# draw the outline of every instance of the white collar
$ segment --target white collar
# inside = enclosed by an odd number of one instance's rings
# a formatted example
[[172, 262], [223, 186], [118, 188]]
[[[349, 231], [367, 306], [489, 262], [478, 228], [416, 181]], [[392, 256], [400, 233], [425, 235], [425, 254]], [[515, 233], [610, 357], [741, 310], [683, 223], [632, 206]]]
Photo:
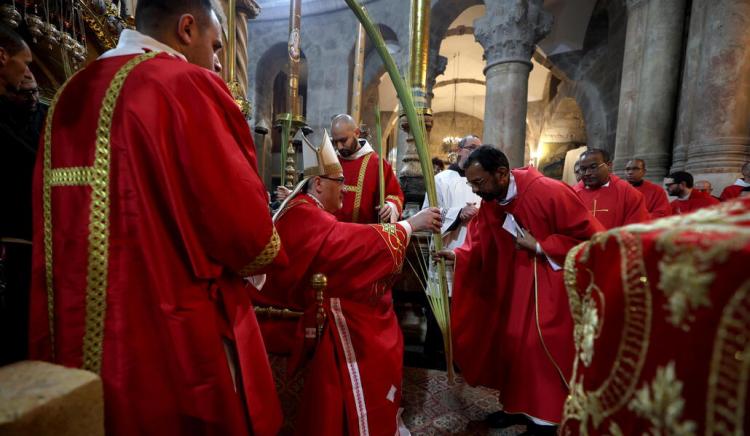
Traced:
[[346, 157], [339, 155], [339, 159], [350, 160], [355, 160], [360, 158], [370, 153], [374, 152], [372, 146], [365, 140], [358, 140], [361, 146], [357, 151], [350, 156]]
[[101, 55], [98, 59], [104, 59], [110, 57], [145, 53], [147, 51], [164, 52], [186, 61], [185, 56], [173, 48], [151, 37], [134, 30], [126, 29], [121, 32], [118, 44], [116, 48], [107, 51]]
[[743, 178], [739, 178], [735, 181], [734, 185], [744, 187], [750, 187], [750, 183], [746, 182]]
[[510, 178], [508, 188], [506, 195], [504, 199], [499, 201], [501, 205], [506, 205], [512, 201], [516, 197], [517, 193], [517, 189], [515, 179], [512, 173], [510, 173]]
[[[610, 178], [607, 183], [606, 183], [602, 185], [598, 188], [596, 189], [600, 189], [605, 187], [609, 187], [609, 186], [611, 182], [611, 178]], [[584, 184], [585, 189], [590, 190], [592, 189]]]

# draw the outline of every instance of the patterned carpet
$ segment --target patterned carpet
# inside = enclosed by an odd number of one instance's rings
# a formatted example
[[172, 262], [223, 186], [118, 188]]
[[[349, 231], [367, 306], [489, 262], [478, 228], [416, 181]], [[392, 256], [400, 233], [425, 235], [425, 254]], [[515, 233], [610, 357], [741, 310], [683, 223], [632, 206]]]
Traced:
[[524, 431], [526, 427], [516, 426], [501, 430], [488, 428], [483, 421], [486, 415], [500, 409], [496, 391], [487, 388], [467, 386], [461, 377], [457, 376], [454, 385], [449, 385], [446, 372], [416, 368], [404, 368], [404, 381], [402, 402], [404, 423], [414, 436], [437, 435], [516, 435]]
[[[453, 385], [448, 383], [447, 374], [443, 371], [406, 367], [404, 371], [404, 380], [402, 402], [403, 411], [402, 419], [413, 436], [444, 435], [516, 435], [524, 431], [525, 427], [517, 426], [501, 430], [489, 429], [483, 421], [486, 415], [500, 409], [496, 392], [488, 388], [472, 387], [465, 384], [458, 375]], [[302, 378], [299, 374], [291, 380], [286, 380], [286, 359], [271, 355], [270, 359], [285, 418], [284, 426], [280, 435], [293, 435], [293, 424], [302, 386]]]

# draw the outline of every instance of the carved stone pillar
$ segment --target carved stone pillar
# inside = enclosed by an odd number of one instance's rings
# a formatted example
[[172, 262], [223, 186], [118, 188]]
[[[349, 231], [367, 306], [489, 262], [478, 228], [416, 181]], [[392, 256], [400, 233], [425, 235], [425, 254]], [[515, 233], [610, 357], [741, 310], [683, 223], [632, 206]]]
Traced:
[[[677, 158], [686, 157], [684, 169], [693, 174], [694, 178], [709, 180], [717, 191], [732, 183], [742, 165], [750, 156], [750, 67], [750, 0], [717, 0], [709, 2], [693, 2], [693, 8], [688, 49], [698, 56], [697, 64], [686, 64], [686, 72], [693, 75], [683, 88], [678, 134], [683, 146]], [[700, 43], [694, 44], [693, 31], [700, 33]], [[680, 167], [676, 158], [674, 169]]]
[[619, 105], [615, 152], [615, 171], [623, 172], [627, 161], [633, 158], [645, 159], [647, 166], [649, 179], [660, 183], [667, 174], [670, 162], [671, 148], [679, 79], [686, 0], [627, 0], [628, 15], [627, 29]]
[[528, 97], [528, 79], [532, 65], [530, 61], [535, 45], [550, 32], [552, 25], [552, 15], [542, 9], [543, 0], [498, 0], [486, 3], [486, 15], [474, 21], [475, 39], [482, 45], [485, 51], [486, 65], [484, 72], [486, 79], [486, 92], [483, 142], [495, 145], [506, 154], [512, 167], [524, 166], [527, 103]]

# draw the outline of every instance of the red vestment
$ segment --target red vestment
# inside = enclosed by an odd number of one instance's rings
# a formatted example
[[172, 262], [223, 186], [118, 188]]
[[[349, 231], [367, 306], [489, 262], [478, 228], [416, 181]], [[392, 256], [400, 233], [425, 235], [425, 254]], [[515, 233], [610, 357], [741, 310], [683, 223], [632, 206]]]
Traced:
[[[310, 281], [313, 274], [321, 273], [327, 276], [327, 287], [324, 293], [324, 308], [327, 316], [320, 340], [305, 368], [305, 384], [295, 428], [298, 434], [327, 436], [344, 435], [393, 435], [396, 431], [396, 419], [401, 396], [403, 345], [402, 335], [393, 307], [389, 283], [401, 268], [409, 236], [400, 224], [368, 225], [339, 222], [332, 214], [322, 210], [310, 196], [302, 195], [292, 200], [275, 223], [286, 251], [295, 259], [292, 267], [272, 271], [264, 288], [252, 297], [256, 305], [270, 306], [304, 312], [305, 316], [298, 320], [260, 320], [262, 330], [270, 351], [291, 353], [293, 364], [306, 356], [313, 346], [317, 305]], [[287, 351], [273, 345], [278, 341], [287, 345]]]
[[688, 199], [684, 200], [676, 199], [671, 202], [672, 214], [676, 215], [689, 213], [699, 209], [712, 206], [720, 203], [721, 202], [709, 194], [693, 189], [692, 189]]
[[[341, 222], [366, 223], [379, 223], [378, 214], [375, 208], [379, 205], [379, 156], [373, 151], [355, 159], [339, 159], [345, 179], [343, 206], [335, 215]], [[391, 166], [388, 161], [383, 160], [385, 187], [385, 201], [394, 204], [397, 209], [397, 217], [402, 214], [404, 202], [404, 195]]]
[[650, 218], [643, 195], [627, 182], [614, 175], [610, 175], [608, 186], [603, 186], [597, 189], [587, 189], [581, 181], [573, 188], [594, 217], [607, 229], [646, 221]]
[[[248, 290], [234, 271], [247, 275], [286, 261], [268, 211], [265, 188], [258, 176], [253, 144], [248, 126], [223, 82], [211, 72], [171, 56], [153, 53], [142, 56], [118, 56], [95, 61], [71, 79], [49, 112], [50, 140], [41, 145], [34, 178], [34, 241], [31, 297], [30, 358], [97, 371], [103, 380], [106, 433], [111, 435], [156, 434], [274, 435], [279, 430], [281, 415], [273, 380]], [[230, 371], [227, 350], [233, 350], [234, 371]]]
[[744, 435], [750, 427], [750, 398], [746, 394], [750, 384], [746, 376], [750, 358], [746, 351], [750, 345], [750, 269], [750, 197], [725, 202], [711, 208], [711, 214], [697, 213], [670, 217], [599, 234], [569, 252], [565, 267], [565, 280], [575, 326], [576, 372], [571, 380], [571, 395], [566, 401], [561, 435], [667, 435]]
[[527, 229], [553, 261], [561, 266], [568, 250], [604, 228], [591, 215], [571, 188], [561, 182], [542, 176], [534, 167], [512, 170], [518, 194], [508, 205], [483, 201], [478, 214], [469, 224], [469, 234], [464, 245], [455, 250], [456, 258], [452, 315], [455, 360], [467, 382], [499, 389], [501, 402], [508, 413], [523, 413], [552, 422], [560, 422], [563, 403], [567, 395], [566, 382], [571, 375], [574, 350], [572, 324], [561, 270], [554, 271], [547, 259], [516, 247], [514, 238], [502, 228], [507, 213], [511, 213], [519, 225]]
[[643, 195], [647, 210], [651, 219], [656, 219], [671, 215], [671, 207], [665, 190], [661, 186], [644, 179], [639, 186], [632, 186]]
[[741, 178], [736, 180], [734, 184], [727, 187], [723, 190], [719, 197], [720, 201], [726, 201], [735, 198], [739, 197], [745, 187], [750, 186], [743, 178]]

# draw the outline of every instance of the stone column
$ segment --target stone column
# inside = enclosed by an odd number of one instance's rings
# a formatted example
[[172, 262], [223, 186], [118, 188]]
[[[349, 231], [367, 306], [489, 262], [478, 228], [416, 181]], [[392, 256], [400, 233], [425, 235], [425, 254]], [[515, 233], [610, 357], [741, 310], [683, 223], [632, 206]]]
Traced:
[[670, 160], [672, 137], [677, 99], [680, 62], [682, 57], [682, 43], [686, 0], [627, 0], [627, 32], [619, 104], [614, 163], [615, 171], [622, 172], [628, 160], [635, 158], [645, 159], [648, 169], [647, 178], [660, 183], [667, 174]]
[[732, 183], [742, 165], [750, 156], [750, 0], [715, 0], [710, 2], [694, 2], [694, 19], [702, 19], [701, 40], [696, 78], [689, 92], [694, 93], [685, 170], [693, 174], [695, 180], [708, 179], [717, 191]]
[[529, 73], [532, 67], [530, 60], [536, 43], [548, 34], [552, 25], [552, 16], [542, 9], [542, 0], [497, 0], [486, 3], [486, 15], [474, 21], [475, 37], [485, 50], [486, 66], [484, 71], [486, 78], [486, 92], [483, 141], [495, 145], [507, 154], [511, 167], [520, 167], [524, 164], [528, 83]]

